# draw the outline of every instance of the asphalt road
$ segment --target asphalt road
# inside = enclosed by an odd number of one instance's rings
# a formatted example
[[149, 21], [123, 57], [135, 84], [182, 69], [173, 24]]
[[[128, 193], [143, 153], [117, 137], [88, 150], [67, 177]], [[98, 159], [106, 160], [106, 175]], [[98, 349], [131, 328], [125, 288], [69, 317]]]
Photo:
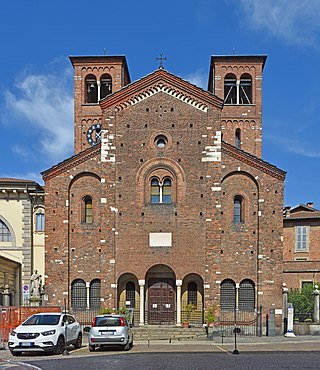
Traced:
[[57, 370], [61, 369], [76, 370], [99, 370], [103, 369], [122, 370], [184, 370], [188, 369], [201, 370], [224, 369], [277, 369], [275, 370], [284, 369], [296, 370], [307, 369], [320, 369], [320, 352], [246, 352], [235, 355], [230, 352], [211, 353], [205, 352], [180, 352], [178, 353], [143, 353], [107, 354], [99, 353], [98, 355], [81, 357], [47, 359], [45, 358], [36, 361], [28, 360], [27, 363], [32, 364], [44, 370]]

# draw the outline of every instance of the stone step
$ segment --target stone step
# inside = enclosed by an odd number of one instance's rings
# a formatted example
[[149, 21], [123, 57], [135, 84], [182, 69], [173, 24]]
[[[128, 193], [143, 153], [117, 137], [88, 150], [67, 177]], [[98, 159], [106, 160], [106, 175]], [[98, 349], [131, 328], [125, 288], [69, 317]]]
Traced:
[[133, 332], [135, 340], [198, 340], [207, 339], [206, 332], [204, 328], [186, 328], [167, 326], [153, 326], [149, 326], [137, 327], [133, 327]]

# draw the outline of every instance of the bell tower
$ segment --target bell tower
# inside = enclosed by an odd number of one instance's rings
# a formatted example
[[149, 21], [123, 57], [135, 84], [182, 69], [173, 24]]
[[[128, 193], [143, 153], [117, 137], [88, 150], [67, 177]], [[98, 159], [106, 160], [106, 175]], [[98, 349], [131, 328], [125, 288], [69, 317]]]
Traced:
[[224, 105], [221, 115], [221, 123], [222, 139], [234, 146], [261, 158], [262, 154], [262, 75], [267, 55], [251, 55], [247, 56], [241, 55], [222, 55], [220, 56], [212, 56], [211, 59], [208, 89], [209, 91], [224, 100]]
[[103, 127], [102, 113], [99, 102], [131, 82], [125, 56], [71, 56], [70, 59], [74, 69], [74, 154], [78, 153], [90, 146], [94, 145], [100, 141], [100, 132]]

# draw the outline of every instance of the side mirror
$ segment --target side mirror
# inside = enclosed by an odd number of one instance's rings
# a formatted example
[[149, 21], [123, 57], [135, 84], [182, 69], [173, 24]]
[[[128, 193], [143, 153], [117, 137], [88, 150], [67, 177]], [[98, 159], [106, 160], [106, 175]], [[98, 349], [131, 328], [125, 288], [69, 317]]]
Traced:
[[62, 321], [61, 326], [64, 327], [64, 322], [63, 323]]
[[83, 328], [83, 333], [88, 334], [90, 331], [91, 327], [88, 326]]

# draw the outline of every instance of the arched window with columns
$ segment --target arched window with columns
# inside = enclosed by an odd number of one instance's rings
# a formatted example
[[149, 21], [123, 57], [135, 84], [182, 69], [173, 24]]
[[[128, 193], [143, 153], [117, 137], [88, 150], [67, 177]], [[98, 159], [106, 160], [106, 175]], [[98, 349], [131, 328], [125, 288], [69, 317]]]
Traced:
[[157, 177], [152, 177], [150, 181], [150, 203], [156, 204], [159, 203], [169, 204], [172, 203], [172, 180], [168, 177], [164, 177], [161, 182]]

